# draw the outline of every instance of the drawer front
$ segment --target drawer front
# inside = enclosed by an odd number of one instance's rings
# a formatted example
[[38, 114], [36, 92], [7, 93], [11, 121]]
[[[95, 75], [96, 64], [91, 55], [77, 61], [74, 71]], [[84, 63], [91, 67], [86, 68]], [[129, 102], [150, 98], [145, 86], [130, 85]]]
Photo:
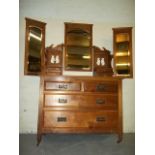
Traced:
[[67, 107], [69, 106], [74, 107], [78, 107], [79, 105], [79, 99], [78, 95], [74, 96], [75, 95], [47, 95], [46, 93], [44, 100], [45, 98], [44, 104], [45, 102], [45, 106], [67, 106]]
[[45, 98], [45, 106], [60, 106], [67, 107], [69, 106], [73, 107], [90, 108], [101, 108], [114, 110], [117, 109], [117, 96], [115, 95], [47, 95], [46, 93]]
[[81, 83], [76, 82], [78, 83], [66, 82], [45, 82], [45, 90], [51, 90], [62, 91], [60, 90], [65, 91], [80, 91], [81, 89]]
[[81, 97], [81, 102], [79, 102], [79, 106], [85, 108], [101, 108], [109, 110], [116, 110], [117, 108], [118, 99], [117, 95], [85, 95]]
[[61, 127], [61, 128], [65, 127], [69, 127], [74, 128], [74, 127], [78, 128], [84, 128], [103, 127], [107, 127], [112, 128], [117, 126], [117, 112], [110, 112], [100, 111], [96, 112], [82, 111], [84, 112], [78, 111], [45, 111], [44, 114], [44, 128]]
[[89, 92], [117, 92], [118, 88], [118, 84], [113, 82], [85, 82], [84, 85], [84, 91]]

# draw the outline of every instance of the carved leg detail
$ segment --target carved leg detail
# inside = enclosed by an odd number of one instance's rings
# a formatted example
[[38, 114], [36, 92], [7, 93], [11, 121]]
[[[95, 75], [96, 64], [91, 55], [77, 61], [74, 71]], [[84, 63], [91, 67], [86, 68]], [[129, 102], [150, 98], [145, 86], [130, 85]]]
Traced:
[[37, 145], [38, 147], [42, 139], [42, 134], [37, 134]]

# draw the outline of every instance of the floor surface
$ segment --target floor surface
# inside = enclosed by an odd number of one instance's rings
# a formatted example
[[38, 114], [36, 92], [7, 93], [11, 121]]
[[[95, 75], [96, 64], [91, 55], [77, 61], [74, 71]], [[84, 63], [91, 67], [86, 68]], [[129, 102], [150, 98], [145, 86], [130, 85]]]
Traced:
[[19, 138], [20, 142], [19, 147], [19, 155], [134, 155], [135, 153], [135, 138], [134, 134], [124, 134], [123, 140], [120, 144], [116, 143], [117, 140], [117, 136], [115, 135], [92, 134], [84, 135], [80, 134], [76, 135], [72, 134], [52, 134], [44, 135], [40, 144], [37, 148], [36, 143], [36, 135], [32, 134], [20, 134]]

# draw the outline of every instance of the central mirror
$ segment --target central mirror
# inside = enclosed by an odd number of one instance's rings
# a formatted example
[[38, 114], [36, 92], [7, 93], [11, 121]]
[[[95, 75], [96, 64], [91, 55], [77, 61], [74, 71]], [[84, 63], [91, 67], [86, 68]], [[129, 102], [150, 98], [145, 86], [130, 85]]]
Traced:
[[67, 23], [65, 28], [65, 70], [80, 71], [90, 71], [92, 68], [92, 36], [91, 25], [89, 24], [83, 24]]

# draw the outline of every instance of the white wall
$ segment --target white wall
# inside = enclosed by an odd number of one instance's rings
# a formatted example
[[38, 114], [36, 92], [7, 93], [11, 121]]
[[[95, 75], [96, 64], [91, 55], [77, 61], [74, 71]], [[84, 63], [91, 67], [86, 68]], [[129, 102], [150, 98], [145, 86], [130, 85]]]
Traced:
[[[93, 44], [100, 47], [105, 47], [111, 51], [112, 51], [112, 27], [121, 27], [130, 26], [134, 27], [134, 4], [134, 0], [70, 0], [20, 0], [20, 14], [19, 18], [20, 30], [19, 42], [20, 44], [19, 48], [19, 52], [20, 68], [19, 66], [20, 74], [20, 112], [20, 133], [24, 133], [31, 132], [36, 133], [37, 129], [38, 106], [39, 100], [39, 77], [31, 76], [24, 76], [24, 59], [25, 37], [25, 17], [29, 17], [35, 19], [40, 20], [47, 23], [46, 32], [46, 46], [49, 46], [51, 44], [58, 44], [64, 42], [64, 22], [81, 22], [93, 24]], [[134, 108], [135, 110], [134, 101], [134, 79], [127, 79], [123, 81], [123, 112], [124, 132], [134, 132]], [[133, 56], [134, 54], [134, 28], [133, 29]]]

